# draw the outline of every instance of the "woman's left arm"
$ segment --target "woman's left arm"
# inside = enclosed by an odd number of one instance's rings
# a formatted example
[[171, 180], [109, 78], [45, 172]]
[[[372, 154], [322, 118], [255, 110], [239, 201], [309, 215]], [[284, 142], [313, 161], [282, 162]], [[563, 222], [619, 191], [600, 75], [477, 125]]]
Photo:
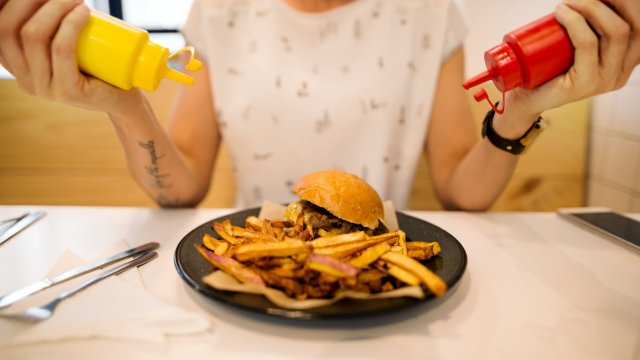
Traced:
[[[620, 88], [627, 82], [635, 66], [639, 63], [637, 19], [632, 19], [621, 11], [622, 17], [604, 3], [597, 0], [565, 0], [555, 11], [556, 18], [567, 30], [575, 50], [574, 64], [566, 73], [537, 88], [529, 90], [518, 88], [506, 94], [507, 107], [502, 115], [496, 114], [493, 120], [493, 127], [496, 133], [505, 139], [518, 139], [529, 129], [543, 111]], [[425, 146], [435, 191], [446, 209], [484, 210], [489, 208], [503, 191], [512, 175], [518, 160], [518, 156], [496, 148], [485, 138], [478, 140], [478, 132], [474, 128], [467, 95], [460, 86], [463, 79], [464, 61], [463, 54], [461, 49], [443, 65], [437, 87], [437, 94]], [[620, 0], [615, 5], [628, 11], [628, 4]]]
[[474, 123], [467, 92], [461, 86], [464, 79], [464, 55], [461, 47], [443, 66], [437, 84], [436, 96], [425, 143], [425, 151], [435, 192], [444, 208], [452, 210], [484, 210], [491, 206], [505, 188], [517, 163], [517, 157], [494, 147], [488, 140], [480, 138], [480, 131]]

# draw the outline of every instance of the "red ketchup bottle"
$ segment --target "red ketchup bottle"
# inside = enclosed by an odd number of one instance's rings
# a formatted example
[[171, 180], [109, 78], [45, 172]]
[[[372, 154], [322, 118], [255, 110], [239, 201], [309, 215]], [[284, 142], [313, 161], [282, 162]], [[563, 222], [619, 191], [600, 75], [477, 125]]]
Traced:
[[505, 35], [502, 43], [486, 51], [484, 57], [487, 70], [463, 83], [463, 88], [468, 89], [491, 79], [503, 96], [502, 106], [499, 110], [489, 99], [487, 94], [483, 88], [474, 95], [476, 101], [487, 100], [495, 111], [500, 114], [504, 111], [504, 93], [520, 86], [526, 89], [530, 89], [542, 84], [565, 72], [570, 68], [573, 63], [574, 50], [570, 40], [564, 28], [558, 23], [552, 13], [531, 23], [517, 29]]

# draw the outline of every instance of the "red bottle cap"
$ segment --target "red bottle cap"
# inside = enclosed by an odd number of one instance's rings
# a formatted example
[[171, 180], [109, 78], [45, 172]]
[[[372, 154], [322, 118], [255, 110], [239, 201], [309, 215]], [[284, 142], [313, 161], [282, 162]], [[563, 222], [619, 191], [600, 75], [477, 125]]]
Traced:
[[[555, 19], [554, 14], [550, 14], [531, 23], [517, 29], [505, 35], [502, 43], [485, 52], [484, 57], [487, 70], [463, 83], [465, 90], [487, 81], [492, 80], [497, 89], [503, 94], [518, 87], [530, 89], [546, 82], [569, 69], [573, 61], [573, 48], [568, 35], [560, 23]], [[474, 95], [476, 101], [487, 100], [495, 110], [495, 106], [483, 89]]]
[[523, 75], [521, 66], [514, 52], [509, 45], [505, 43], [501, 43], [485, 52], [485, 62], [488, 70], [464, 82], [462, 86], [466, 89], [476, 86], [489, 80], [493, 81], [498, 90], [505, 92], [513, 89], [521, 85], [523, 80], [522, 77]]
[[513, 49], [507, 43], [502, 43], [485, 52], [485, 62], [492, 76], [493, 81], [498, 90], [505, 92], [513, 89], [521, 85], [523, 81], [523, 75], [521, 65]]

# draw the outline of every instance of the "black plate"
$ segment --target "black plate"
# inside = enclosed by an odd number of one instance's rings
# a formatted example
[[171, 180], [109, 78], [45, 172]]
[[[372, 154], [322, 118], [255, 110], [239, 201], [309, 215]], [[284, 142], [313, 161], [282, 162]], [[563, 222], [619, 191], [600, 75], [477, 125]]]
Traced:
[[[186, 283], [206, 297], [232, 306], [253, 312], [289, 319], [304, 320], [314, 320], [361, 317], [386, 313], [398, 310], [411, 308], [434, 299], [433, 295], [420, 299], [406, 297], [385, 299], [359, 300], [343, 299], [331, 305], [307, 310], [293, 310], [279, 307], [270, 302], [266, 297], [259, 295], [216, 290], [203, 282], [202, 278], [211, 272], [211, 265], [196, 251], [194, 244], [200, 243], [204, 233], [215, 234], [211, 227], [212, 222], [228, 219], [236, 226], [244, 226], [246, 218], [251, 215], [257, 216], [260, 208], [241, 211], [208, 221], [189, 232], [180, 242], [175, 250], [174, 261], [177, 271]], [[437, 226], [411, 216], [398, 212], [397, 215], [399, 227], [407, 233], [407, 241], [415, 240], [438, 241], [442, 249], [441, 254], [423, 263], [442, 278], [450, 289], [456, 284], [466, 269], [467, 255], [461, 243], [447, 232]]]

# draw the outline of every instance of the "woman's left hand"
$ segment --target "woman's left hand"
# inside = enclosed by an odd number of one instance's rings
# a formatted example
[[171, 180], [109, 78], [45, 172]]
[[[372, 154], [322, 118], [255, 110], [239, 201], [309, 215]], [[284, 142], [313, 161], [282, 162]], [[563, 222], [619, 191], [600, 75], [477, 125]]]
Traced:
[[[555, 8], [555, 17], [566, 29], [575, 50], [573, 66], [564, 74], [533, 90], [516, 89], [509, 100], [510, 106], [521, 109], [530, 114], [537, 113], [573, 102], [621, 88], [626, 84], [633, 70], [640, 62], [640, 41], [638, 17], [630, 8], [637, 7], [638, 0], [624, 1], [626, 0], [611, 1], [611, 7], [600, 0], [565, 0]], [[620, 7], [620, 14], [615, 11], [613, 6]], [[636, 18], [629, 18], [632, 14]]]

